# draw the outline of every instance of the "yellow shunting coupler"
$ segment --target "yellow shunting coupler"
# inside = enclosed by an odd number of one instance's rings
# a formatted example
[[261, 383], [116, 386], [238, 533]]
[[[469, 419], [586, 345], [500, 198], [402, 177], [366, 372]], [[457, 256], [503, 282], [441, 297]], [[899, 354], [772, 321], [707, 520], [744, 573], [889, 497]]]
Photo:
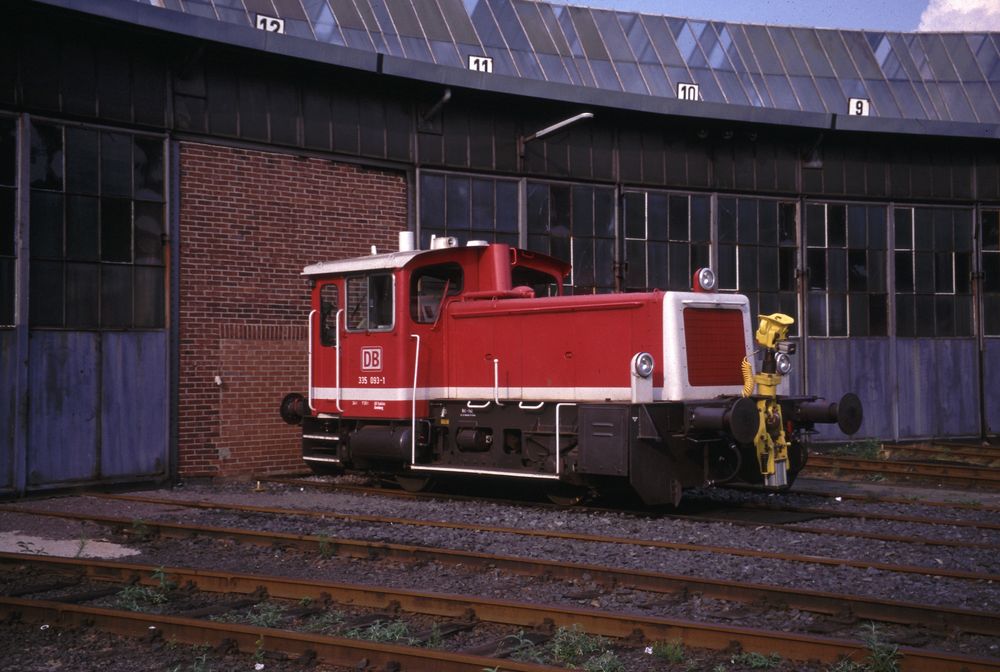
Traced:
[[[795, 323], [792, 317], [779, 313], [760, 315], [758, 328], [755, 335], [756, 342], [764, 351], [762, 371], [753, 376], [749, 360], [744, 360], [743, 369], [744, 383], [744, 396], [754, 396], [758, 410], [759, 424], [754, 441], [759, 467], [766, 486], [777, 487], [788, 485], [788, 446], [781, 409], [776, 397], [782, 375], [778, 372], [776, 359], [782, 343], [786, 342], [789, 328]], [[756, 383], [756, 395], [751, 394]]]

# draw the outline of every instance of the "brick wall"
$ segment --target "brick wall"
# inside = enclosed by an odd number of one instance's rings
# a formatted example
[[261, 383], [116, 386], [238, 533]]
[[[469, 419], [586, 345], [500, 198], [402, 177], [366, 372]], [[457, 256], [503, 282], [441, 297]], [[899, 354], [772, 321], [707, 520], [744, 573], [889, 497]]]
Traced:
[[180, 304], [179, 471], [181, 476], [217, 476], [286, 471], [303, 468], [299, 455], [298, 428], [283, 424], [276, 411], [286, 391], [305, 392], [307, 381], [306, 321], [309, 308], [309, 284], [299, 273], [309, 263], [367, 254], [373, 243], [383, 250], [396, 249], [397, 232], [405, 229], [407, 220], [406, 183], [403, 173], [280, 154], [185, 142], [180, 145]]

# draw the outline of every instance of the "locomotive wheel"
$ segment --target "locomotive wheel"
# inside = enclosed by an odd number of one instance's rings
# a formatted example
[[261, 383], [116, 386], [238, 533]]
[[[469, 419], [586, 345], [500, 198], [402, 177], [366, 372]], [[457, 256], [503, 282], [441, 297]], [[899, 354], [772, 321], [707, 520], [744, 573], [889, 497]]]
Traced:
[[550, 502], [559, 506], [574, 506], [585, 500], [589, 493], [587, 488], [560, 483], [548, 486], [545, 493]]
[[394, 477], [396, 482], [405, 492], [418, 493], [429, 489], [433, 484], [433, 479], [430, 477], [423, 477], [398, 475]]

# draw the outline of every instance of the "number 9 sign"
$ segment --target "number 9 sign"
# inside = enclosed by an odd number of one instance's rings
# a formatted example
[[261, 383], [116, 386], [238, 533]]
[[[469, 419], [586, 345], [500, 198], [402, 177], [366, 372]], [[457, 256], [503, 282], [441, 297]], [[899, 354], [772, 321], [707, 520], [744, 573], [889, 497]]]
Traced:
[[849, 98], [849, 107], [848, 114], [851, 116], [869, 116], [870, 112], [870, 102], [868, 99], [858, 98]]

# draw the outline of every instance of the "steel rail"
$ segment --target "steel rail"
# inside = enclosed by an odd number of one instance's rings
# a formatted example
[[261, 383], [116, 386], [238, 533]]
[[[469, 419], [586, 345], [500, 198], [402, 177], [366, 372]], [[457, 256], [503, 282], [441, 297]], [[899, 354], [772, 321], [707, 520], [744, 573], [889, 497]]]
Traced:
[[934, 443], [930, 444], [912, 443], [903, 443], [899, 444], [889, 443], [883, 443], [879, 450], [886, 453], [895, 452], [904, 452], [933, 455], [946, 457], [1000, 460], [1000, 446], [977, 446], [971, 445]]
[[476, 524], [342, 513], [309, 511], [297, 509], [191, 501], [123, 495], [102, 495], [103, 498], [163, 505], [181, 505], [189, 508], [210, 509], [284, 516], [297, 516], [346, 521], [483, 532], [586, 542], [661, 548], [667, 550], [715, 553], [792, 562], [798, 562], [890, 571], [986, 581], [1000, 580], [1000, 575], [969, 572], [962, 570], [949, 570], [930, 567], [895, 565], [885, 563], [782, 553], [741, 548], [600, 535], [551, 530], [526, 529]]
[[912, 476], [954, 482], [972, 483], [985, 486], [1000, 487], [1000, 470], [987, 467], [973, 467], [903, 461], [885, 461], [840, 457], [831, 457], [819, 455], [810, 455], [806, 469], [836, 470], [863, 473], [877, 473], [898, 476]]
[[506, 672], [566, 672], [564, 668], [415, 647], [394, 645], [246, 625], [77, 605], [55, 601], [0, 597], [0, 614], [9, 618], [16, 615], [21, 621], [41, 622], [62, 627], [96, 627], [104, 631], [132, 637], [148, 637], [150, 630], [159, 630], [165, 639], [196, 645], [208, 643], [219, 644], [228, 641], [234, 642], [242, 653], [252, 654], [260, 648], [298, 657], [309, 654], [325, 662], [354, 669], [362, 658], [384, 670], [394, 663], [399, 670], [432, 670], [443, 672], [478, 672], [498, 666]]
[[[994, 523], [878, 513], [828, 510], [816, 507], [776, 507], [764, 504], [741, 503], [740, 507], [784, 512], [816, 514], [823, 516], [914, 523], [993, 530], [1000, 530], [1000, 523]], [[344, 485], [302, 480], [260, 478], [257, 482], [333, 490], [407, 499], [444, 499], [458, 501], [488, 501], [494, 503], [506, 503], [513, 506], [524, 506], [523, 501], [434, 493], [412, 492], [352, 485]], [[624, 513], [668, 519], [723, 522], [736, 525], [765, 526], [791, 529], [790, 525], [722, 518], [715, 518], [694, 514], [665, 513], [658, 511], [630, 511], [619, 509], [580, 506], [574, 507], [573, 511], [590, 511]], [[872, 534], [871, 538], [877, 540], [896, 541], [869, 533], [852, 533], [845, 535], [840, 531], [823, 528], [809, 528], [811, 533], [864, 538], [865, 534]], [[796, 492], [796, 494], [820, 494], [820, 496], [874, 501], [867, 497], [809, 492]], [[531, 506], [548, 507], [564, 511], [567, 507], [531, 501]], [[732, 485], [726, 488], [756, 492], [762, 492], [753, 486]], [[905, 504], [925, 504], [904, 499], [880, 500], [875, 501]], [[987, 507], [968, 505], [971, 510], [1000, 511], [1000, 507]], [[908, 543], [926, 543], [934, 545], [935, 541], [910, 538]], [[940, 540], [937, 545], [952, 545], [948, 540]], [[943, 503], [937, 504], [941, 506], [949, 506]], [[989, 545], [985, 548], [991, 548], [996, 545]]]
[[[659, 593], [700, 593], [713, 598], [747, 602], [760, 601], [801, 610], [833, 615], [849, 612], [857, 617], [895, 623], [935, 625], [984, 634], [1000, 635], [1000, 615], [963, 609], [781, 587], [684, 575], [675, 575], [579, 563], [569, 563], [448, 549], [438, 549], [410, 545], [329, 538], [317, 536], [165, 523], [143, 520], [142, 525], [150, 532], [169, 538], [188, 538], [201, 536], [269, 547], [277, 545], [350, 558], [432, 562], [470, 567], [496, 569], [527, 576], [545, 576], [562, 580], [582, 580], [585, 575], [597, 583]], [[25, 513], [100, 523], [114, 527], [129, 528], [135, 521], [128, 519], [64, 512], [20, 510]]]
[[[799, 482], [790, 494], [819, 497], [829, 499], [839, 498], [843, 500], [858, 501], [868, 503], [881, 503], [938, 508], [947, 508], [977, 511], [1000, 512], [1000, 506], [996, 506], [977, 502], [937, 500], [928, 500], [918, 496], [910, 497], [888, 497], [872, 493], [849, 492], [817, 489], [804, 486]], [[727, 489], [763, 494], [759, 487], [739, 484], [728, 484], [720, 487]], [[882, 513], [871, 516], [863, 514], [867, 517], [881, 517]], [[840, 481], [835, 483], [839, 485], [844, 482]]]
[[[636, 616], [603, 611], [416, 591], [320, 581], [308, 581], [281, 577], [89, 560], [41, 557], [34, 555], [1, 553], [0, 562], [27, 564], [52, 570], [82, 574], [93, 579], [123, 583], [137, 580], [147, 585], [159, 585], [154, 573], [162, 573], [179, 585], [191, 584], [205, 592], [251, 594], [263, 586], [269, 597], [299, 600], [307, 597], [318, 601], [328, 596], [333, 602], [374, 609], [398, 608], [406, 612], [453, 618], [468, 618], [471, 613], [480, 621], [527, 627], [578, 626], [590, 634], [625, 639], [641, 636], [646, 643], [681, 638], [687, 646], [719, 650], [729, 647], [734, 640], [740, 641], [744, 650], [774, 652], [786, 657], [801, 660], [811, 659], [832, 662], [846, 655], [861, 658], [867, 651], [860, 643], [844, 639], [702, 623], [681, 619]], [[904, 670], [969, 669], [998, 669], [999, 661], [924, 649], [902, 648]]]

